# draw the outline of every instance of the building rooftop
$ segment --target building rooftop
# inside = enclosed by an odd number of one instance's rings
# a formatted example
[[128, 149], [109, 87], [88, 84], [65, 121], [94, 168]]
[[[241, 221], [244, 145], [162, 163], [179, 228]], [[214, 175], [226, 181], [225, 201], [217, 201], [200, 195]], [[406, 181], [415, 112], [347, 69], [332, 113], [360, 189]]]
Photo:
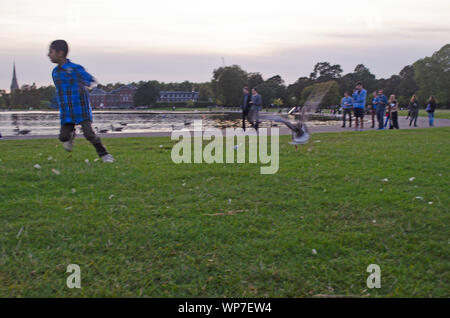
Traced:
[[93, 95], [104, 95], [108, 93], [102, 89], [98, 88], [94, 88], [91, 92], [90, 94]]
[[160, 91], [160, 94], [169, 93], [173, 93], [171, 94], [175, 93], [184, 94], [194, 93], [198, 93], [199, 92], [191, 91]]

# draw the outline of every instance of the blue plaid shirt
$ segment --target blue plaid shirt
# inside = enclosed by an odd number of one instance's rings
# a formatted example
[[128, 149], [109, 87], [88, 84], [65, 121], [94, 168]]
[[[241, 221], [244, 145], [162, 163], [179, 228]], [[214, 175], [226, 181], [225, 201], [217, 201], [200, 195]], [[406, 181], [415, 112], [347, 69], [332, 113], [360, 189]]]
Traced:
[[61, 124], [71, 123], [78, 124], [86, 120], [92, 121], [92, 112], [89, 99], [89, 93], [87, 89], [95, 80], [92, 75], [86, 72], [82, 66], [74, 63], [73, 64], [68, 58], [67, 61], [63, 66], [56, 66], [53, 70], [52, 75], [56, 90], [56, 97], [60, 112], [60, 116]]

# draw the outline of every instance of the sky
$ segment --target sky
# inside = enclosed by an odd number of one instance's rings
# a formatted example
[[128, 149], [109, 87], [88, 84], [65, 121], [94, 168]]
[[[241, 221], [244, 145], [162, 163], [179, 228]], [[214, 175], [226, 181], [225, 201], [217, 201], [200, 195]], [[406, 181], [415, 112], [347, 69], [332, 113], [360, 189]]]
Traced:
[[0, 89], [10, 90], [12, 66], [15, 60], [19, 85], [35, 83], [39, 85], [52, 84], [51, 71], [53, 66], [46, 56], [50, 41], [64, 38], [70, 46], [69, 58], [74, 62], [81, 64], [103, 84], [119, 81], [125, 83], [142, 80], [177, 81], [189, 80], [196, 82], [209, 81], [215, 68], [225, 65], [238, 64], [248, 72], [261, 72], [265, 78], [278, 74], [289, 84], [302, 76], [309, 76], [315, 63], [323, 61], [341, 65], [345, 73], [352, 71], [357, 64], [363, 63], [379, 78], [388, 77], [420, 58], [431, 55], [450, 41], [450, 0], [381, 0], [377, 1], [329, 0], [302, 1], [296, 0], [211, 0], [119, 1], [115, 0], [101, 1], [86, 0], [68, 1], [47, 1], [0, 0]]

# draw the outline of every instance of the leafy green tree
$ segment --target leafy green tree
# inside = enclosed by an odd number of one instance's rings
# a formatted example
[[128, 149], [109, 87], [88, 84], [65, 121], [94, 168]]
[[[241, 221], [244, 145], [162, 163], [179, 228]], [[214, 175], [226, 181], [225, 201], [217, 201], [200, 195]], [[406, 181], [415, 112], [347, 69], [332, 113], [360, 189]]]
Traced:
[[324, 82], [332, 80], [339, 79], [340, 78], [343, 71], [340, 65], [336, 64], [337, 65], [332, 65], [328, 62], [319, 62], [314, 66], [314, 70], [313, 71], [310, 75], [310, 79], [316, 82]]
[[264, 82], [264, 80], [261, 74], [262, 73], [256, 72], [254, 73], [250, 73], [248, 74], [247, 85], [248, 85], [250, 89], [256, 87]]
[[137, 106], [150, 106], [156, 103], [157, 99], [159, 98], [159, 94], [161, 89], [161, 85], [158, 81], [152, 80], [154, 81], [149, 81], [145, 83], [138, 87], [135, 93], [134, 98], [134, 105]]
[[433, 95], [437, 98], [439, 106], [443, 107], [450, 108], [450, 44], [447, 44], [438, 51], [434, 53], [431, 57], [427, 57], [419, 60], [413, 64], [415, 73], [414, 78], [419, 88], [418, 93], [420, 99], [425, 100], [431, 95]]
[[212, 85], [215, 96], [220, 99], [224, 106], [235, 106], [240, 105], [242, 97], [242, 89], [247, 83], [247, 72], [243, 70], [237, 64], [232, 66], [221, 67], [214, 70], [213, 73]]
[[286, 88], [284, 84], [284, 80], [278, 74], [269, 78], [265, 81], [257, 86], [256, 87], [261, 95], [263, 102], [263, 106], [269, 106], [274, 99], [278, 99], [285, 100], [287, 95]]
[[415, 80], [415, 71], [413, 66], [411, 65], [407, 65], [409, 66], [406, 66], [401, 70], [399, 74], [400, 78], [400, 82], [396, 90], [397, 95], [409, 100], [411, 96], [417, 92], [419, 88]]
[[214, 93], [212, 88], [212, 84], [209, 82], [205, 83], [197, 84], [196, 87], [198, 87], [199, 97], [199, 101], [209, 101], [214, 99]]
[[357, 82], [361, 82], [366, 90], [370, 93], [377, 89], [377, 82], [374, 74], [372, 74], [368, 68], [362, 64], [358, 64], [352, 73], [349, 73], [340, 78], [338, 81], [340, 88], [340, 92], [341, 96], [346, 92], [352, 93], [354, 89]]
[[281, 98], [277, 98], [273, 100], [272, 99], [272, 104], [277, 107], [280, 107], [284, 105], [283, 100]]

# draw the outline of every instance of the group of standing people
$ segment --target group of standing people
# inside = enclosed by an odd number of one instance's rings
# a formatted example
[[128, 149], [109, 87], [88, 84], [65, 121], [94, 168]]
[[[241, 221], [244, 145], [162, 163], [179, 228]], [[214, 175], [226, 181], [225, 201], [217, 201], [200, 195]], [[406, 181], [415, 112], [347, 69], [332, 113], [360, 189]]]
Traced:
[[[386, 129], [389, 123], [389, 129], [399, 129], [399, 122], [398, 118], [399, 104], [395, 95], [391, 94], [388, 99], [383, 93], [382, 89], [374, 92], [373, 93], [372, 103], [370, 107], [370, 111], [372, 122], [371, 128], [375, 128], [375, 118], [377, 119], [378, 125], [378, 130]], [[365, 105], [367, 93], [363, 87], [361, 82], [358, 82], [351, 98], [348, 92], [345, 92], [344, 96], [341, 101], [341, 105], [343, 112], [343, 122], [342, 127], [346, 128], [346, 119], [348, 116], [349, 122], [349, 127], [352, 127], [352, 110], [355, 118], [355, 130], [362, 130], [364, 124], [363, 120], [365, 112]], [[410, 127], [413, 123], [416, 128], [417, 126], [417, 120], [419, 113], [419, 104], [417, 96], [413, 95], [408, 104], [408, 116], [405, 118], [410, 120], [409, 125]], [[434, 126], [434, 114], [436, 106], [436, 99], [431, 95], [427, 103], [426, 110], [428, 113], [430, 127]]]
[[365, 104], [367, 92], [363, 87], [362, 83], [358, 82], [353, 93], [351, 97], [348, 92], [344, 92], [344, 97], [341, 102], [341, 104], [343, 111], [343, 123], [342, 127], [345, 128], [346, 126], [346, 117], [350, 118], [349, 119], [349, 127], [352, 127], [352, 111], [355, 118], [355, 131], [362, 130], [364, 125], [364, 121], [363, 121], [365, 109]]

